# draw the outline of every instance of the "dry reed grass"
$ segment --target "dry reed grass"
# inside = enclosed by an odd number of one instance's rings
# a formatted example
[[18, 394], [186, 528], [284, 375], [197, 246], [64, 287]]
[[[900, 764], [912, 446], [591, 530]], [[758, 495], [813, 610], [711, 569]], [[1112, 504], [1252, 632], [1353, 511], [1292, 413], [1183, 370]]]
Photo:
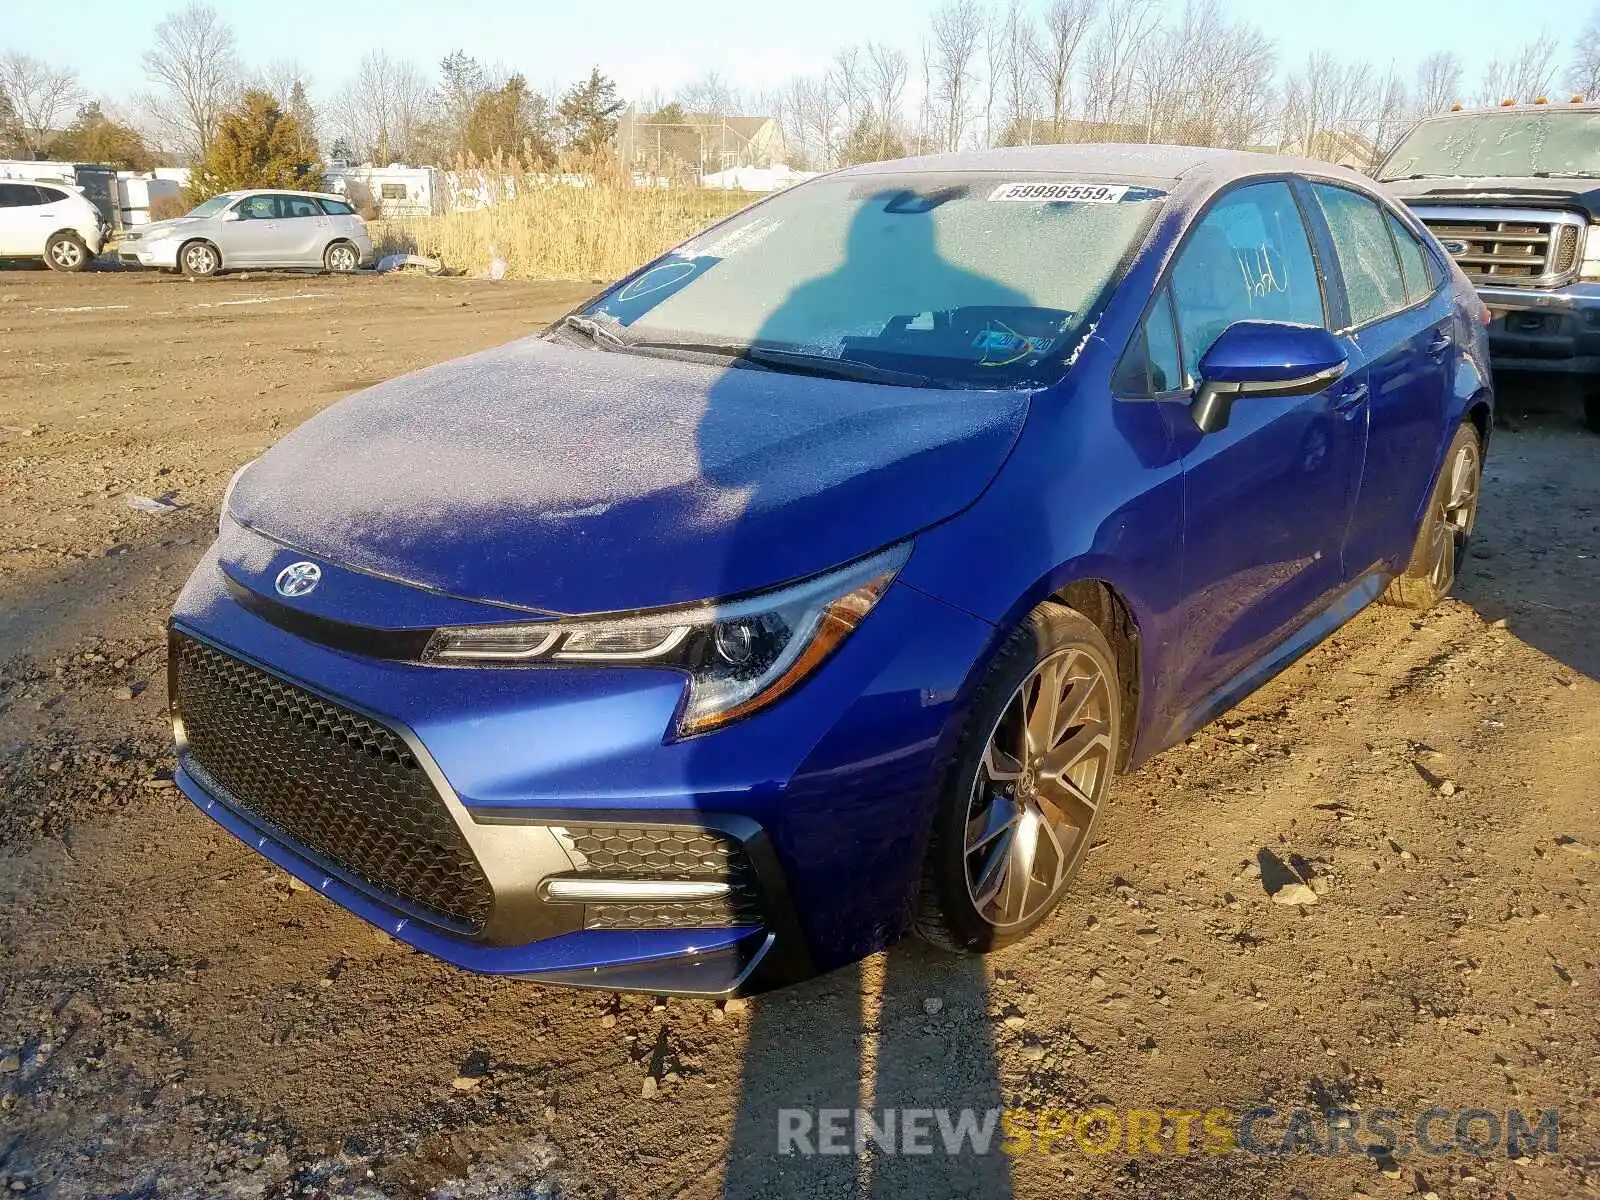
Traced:
[[434, 216], [385, 220], [373, 228], [380, 253], [409, 252], [435, 256], [451, 268], [474, 274], [486, 273], [495, 258], [505, 260], [507, 277], [611, 281], [758, 198], [750, 194], [699, 188], [690, 182], [661, 186], [638, 186], [611, 162], [593, 163], [563, 163], [554, 171], [521, 171], [514, 162], [462, 167], [455, 179], [479, 180], [476, 190], [489, 207]]

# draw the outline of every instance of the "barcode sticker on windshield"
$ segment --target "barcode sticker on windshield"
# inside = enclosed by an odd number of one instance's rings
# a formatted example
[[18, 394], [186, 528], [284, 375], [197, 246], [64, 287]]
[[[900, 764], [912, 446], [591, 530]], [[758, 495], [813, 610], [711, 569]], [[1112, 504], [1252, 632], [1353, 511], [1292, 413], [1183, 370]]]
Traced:
[[1015, 182], [1001, 185], [993, 190], [987, 198], [991, 201], [1105, 203], [1118, 203], [1131, 189], [1126, 185], [1093, 184], [1062, 182]]

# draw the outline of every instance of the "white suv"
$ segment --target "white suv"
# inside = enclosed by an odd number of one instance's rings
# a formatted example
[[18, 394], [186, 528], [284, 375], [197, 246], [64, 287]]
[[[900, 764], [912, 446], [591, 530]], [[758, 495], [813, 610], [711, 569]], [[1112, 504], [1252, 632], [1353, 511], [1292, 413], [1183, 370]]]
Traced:
[[0, 258], [42, 258], [52, 269], [70, 272], [82, 271], [100, 253], [109, 230], [99, 210], [79, 190], [63, 184], [0, 179]]

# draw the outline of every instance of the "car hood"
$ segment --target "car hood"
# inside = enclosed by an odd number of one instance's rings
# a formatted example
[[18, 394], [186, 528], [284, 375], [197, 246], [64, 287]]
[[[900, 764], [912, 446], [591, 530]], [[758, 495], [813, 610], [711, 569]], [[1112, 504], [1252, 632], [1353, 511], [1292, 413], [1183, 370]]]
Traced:
[[1027, 393], [911, 389], [576, 348], [531, 338], [399, 378], [345, 399], [292, 433], [240, 477], [228, 504], [234, 520], [314, 557], [450, 594], [554, 613], [591, 613], [669, 605], [748, 592], [826, 570], [914, 533], [969, 506], [989, 483], [1017, 438], [1027, 411]]
[[132, 227], [130, 232], [135, 232], [143, 239], [152, 239], [168, 233], [179, 233], [207, 223], [207, 218], [179, 217], [150, 223], [146, 225]]
[[1574, 209], [1586, 213], [1591, 220], [1600, 221], [1600, 178], [1545, 178], [1535, 177], [1473, 178], [1463, 177], [1398, 180], [1383, 185], [1393, 194], [1411, 206], [1454, 205]]

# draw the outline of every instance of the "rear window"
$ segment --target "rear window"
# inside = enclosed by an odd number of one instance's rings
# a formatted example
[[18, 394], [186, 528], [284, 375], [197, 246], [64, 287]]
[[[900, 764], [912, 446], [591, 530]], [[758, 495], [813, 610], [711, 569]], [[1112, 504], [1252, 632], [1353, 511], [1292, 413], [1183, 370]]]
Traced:
[[1438, 284], [1428, 261], [1428, 254], [1413, 233], [1392, 213], [1387, 212], [1386, 216], [1400, 256], [1408, 296], [1411, 303], [1417, 303], [1430, 296]]
[[342, 201], [327, 199], [323, 199], [319, 201], [326, 214], [335, 216], [353, 215], [353, 210], [350, 205]]

